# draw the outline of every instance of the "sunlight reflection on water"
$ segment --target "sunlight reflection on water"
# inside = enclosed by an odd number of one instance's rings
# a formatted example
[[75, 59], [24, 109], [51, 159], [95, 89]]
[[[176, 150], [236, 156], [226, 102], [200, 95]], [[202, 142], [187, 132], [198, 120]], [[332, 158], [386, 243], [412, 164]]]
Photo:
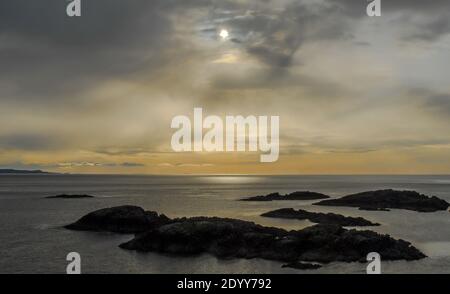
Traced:
[[263, 181], [263, 177], [249, 176], [209, 176], [205, 177], [202, 177], [202, 179], [205, 183], [216, 184], [254, 184], [259, 183]]

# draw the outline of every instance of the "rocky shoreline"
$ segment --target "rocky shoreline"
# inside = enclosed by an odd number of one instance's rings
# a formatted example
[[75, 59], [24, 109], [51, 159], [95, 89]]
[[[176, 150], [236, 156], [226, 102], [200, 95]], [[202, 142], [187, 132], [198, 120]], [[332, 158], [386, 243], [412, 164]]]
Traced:
[[135, 233], [135, 238], [119, 246], [123, 249], [145, 252], [155, 252], [183, 256], [187, 256], [208, 253], [219, 258], [259, 258], [284, 262], [287, 267], [312, 269], [320, 267], [316, 263], [324, 264], [332, 262], [365, 262], [367, 254], [374, 251], [379, 253], [384, 260], [415, 260], [427, 257], [408, 242], [370, 231], [348, 230], [338, 225], [326, 224], [315, 225], [301, 230], [287, 231], [283, 229], [271, 227], [266, 227], [250, 222], [241, 220], [213, 217], [198, 217], [170, 219], [164, 215], [153, 212], [134, 206], [121, 206], [99, 210], [88, 214], [66, 228], [71, 230], [102, 231], [107, 231], [119, 233]]

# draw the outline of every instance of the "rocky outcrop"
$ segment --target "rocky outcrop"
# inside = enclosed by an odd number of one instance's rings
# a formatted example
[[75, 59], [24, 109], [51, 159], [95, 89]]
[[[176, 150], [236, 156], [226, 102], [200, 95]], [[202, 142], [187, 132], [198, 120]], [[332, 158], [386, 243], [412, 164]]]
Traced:
[[96, 211], [85, 216], [75, 223], [67, 226], [67, 229], [95, 231], [109, 231], [123, 233], [136, 233], [133, 239], [119, 246], [124, 249], [146, 252], [155, 252], [186, 256], [208, 253], [220, 258], [260, 258], [285, 262], [287, 267], [310, 269], [318, 267], [317, 263], [366, 261], [367, 254], [374, 251], [379, 253], [384, 260], [414, 260], [424, 258], [424, 254], [407, 242], [402, 240], [396, 240], [387, 235], [382, 235], [369, 231], [348, 230], [337, 225], [325, 224], [316, 225], [299, 231], [288, 231], [278, 228], [266, 227], [250, 222], [240, 220], [212, 217], [201, 217], [170, 219], [155, 212], [149, 212], [135, 206], [121, 206]]
[[326, 199], [331, 198], [328, 196], [320, 193], [307, 191], [296, 191], [298, 192], [289, 193], [291, 194], [282, 195], [278, 193], [272, 193], [267, 195], [261, 196], [256, 196], [248, 198], [241, 199], [241, 201], [269, 201], [292, 200], [313, 200]]
[[71, 230], [94, 231], [106, 231], [120, 233], [136, 233], [143, 232], [156, 227], [169, 223], [171, 220], [164, 215], [159, 215], [155, 212], [149, 211], [144, 211], [142, 208], [134, 206], [118, 206], [120, 207], [107, 208], [95, 211], [86, 215], [74, 223], [66, 226], [66, 228]]
[[414, 260], [424, 258], [424, 254], [407, 242], [402, 240], [396, 240], [387, 235], [382, 235], [369, 231], [348, 230], [336, 225], [317, 225], [298, 231], [287, 231], [276, 228], [265, 227], [249, 222], [231, 219], [198, 217], [175, 221], [138, 235], [132, 240], [119, 246], [124, 249], [148, 252], [156, 252], [180, 255], [182, 256], [208, 253], [221, 258], [260, 258], [285, 262], [292, 264], [303, 261], [325, 263], [337, 261], [346, 262], [365, 261], [368, 253], [375, 251], [381, 254], [384, 260]]
[[372, 191], [355, 194], [336, 199], [325, 200], [317, 203], [314, 205], [336, 206], [358, 207], [365, 210], [385, 210], [390, 208], [395, 209], [403, 209], [421, 212], [433, 212], [441, 210], [447, 210], [450, 204], [447, 202], [434, 196], [431, 197], [412, 191], [380, 190], [376, 191]]
[[74, 195], [60, 194], [62, 195], [50, 196], [44, 198], [51, 199], [77, 199], [90, 198], [94, 198], [94, 196], [82, 194], [79, 195], [75, 194]]
[[379, 226], [379, 223], [373, 223], [361, 217], [347, 217], [342, 215], [331, 213], [321, 213], [311, 212], [303, 210], [295, 210], [291, 208], [285, 208], [268, 212], [261, 215], [265, 217], [289, 219], [308, 220], [315, 223], [324, 224], [334, 224], [342, 226]]

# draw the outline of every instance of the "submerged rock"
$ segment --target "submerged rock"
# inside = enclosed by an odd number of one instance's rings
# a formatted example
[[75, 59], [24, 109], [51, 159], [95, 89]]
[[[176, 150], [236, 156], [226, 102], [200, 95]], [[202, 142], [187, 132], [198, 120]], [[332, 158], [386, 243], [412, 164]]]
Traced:
[[307, 191], [296, 191], [298, 192], [289, 193], [291, 194], [282, 195], [278, 193], [273, 193], [263, 196], [257, 196], [241, 199], [241, 201], [270, 201], [293, 200], [313, 200], [326, 199], [331, 198], [328, 196], [320, 193]]
[[379, 226], [379, 223], [373, 223], [361, 217], [347, 217], [342, 215], [331, 213], [321, 213], [311, 212], [303, 210], [295, 210], [291, 208], [285, 208], [268, 212], [261, 215], [261, 216], [275, 218], [293, 219], [304, 220], [306, 219], [310, 221], [315, 223], [326, 224], [334, 224], [342, 226]]
[[120, 206], [117, 207], [101, 209], [88, 214], [72, 224], [71, 224], [64, 227], [71, 230], [92, 231], [105, 231], [121, 233], [136, 233], [141, 232], [169, 223], [171, 220], [164, 215], [159, 215], [155, 212], [149, 211], [145, 211], [141, 208], [136, 206]]
[[51, 199], [59, 199], [57, 198], [66, 199], [74, 199], [91, 198], [95, 198], [94, 196], [83, 194], [75, 194], [71, 195], [63, 194], [59, 194], [61, 195], [51, 196], [46, 197], [44, 198]]
[[390, 190], [382, 190], [365, 192], [351, 195], [336, 199], [324, 200], [314, 204], [316, 205], [333, 206], [339, 206], [358, 207], [365, 210], [385, 210], [390, 208], [395, 209], [403, 209], [421, 212], [433, 212], [441, 210], [447, 210], [450, 204], [444, 200], [440, 199], [435, 196], [431, 197], [412, 191], [399, 191], [388, 189]]

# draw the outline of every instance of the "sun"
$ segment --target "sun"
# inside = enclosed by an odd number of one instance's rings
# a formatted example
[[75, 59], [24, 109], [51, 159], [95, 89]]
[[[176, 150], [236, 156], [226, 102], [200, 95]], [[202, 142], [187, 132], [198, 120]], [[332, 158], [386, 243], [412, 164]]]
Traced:
[[219, 34], [220, 38], [223, 40], [224, 40], [228, 39], [229, 35], [229, 34], [228, 30], [224, 29], [222, 29]]

